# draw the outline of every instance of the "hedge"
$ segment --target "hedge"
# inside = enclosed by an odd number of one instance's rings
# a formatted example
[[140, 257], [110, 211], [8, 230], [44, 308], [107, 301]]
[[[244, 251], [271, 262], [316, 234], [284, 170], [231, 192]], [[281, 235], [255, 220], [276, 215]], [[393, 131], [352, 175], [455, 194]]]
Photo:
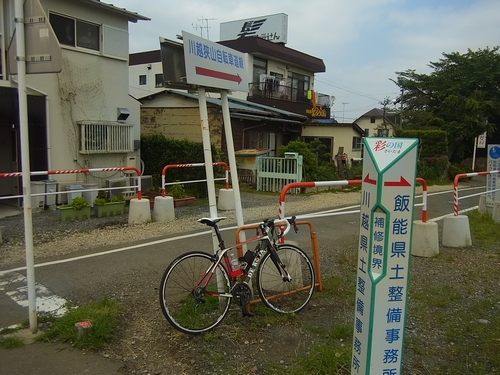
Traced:
[[[153, 179], [153, 183], [156, 187], [161, 185], [161, 174], [164, 167], [171, 164], [182, 164], [205, 163], [203, 143], [184, 140], [170, 139], [161, 134], [141, 135], [141, 158], [144, 163], [144, 175], [152, 175]], [[184, 181], [201, 180], [206, 179], [205, 167], [191, 167], [189, 168], [177, 168], [169, 169], [166, 175], [166, 182]], [[208, 196], [206, 183], [198, 183], [184, 184], [185, 189], [189, 194], [200, 198]], [[212, 145], [212, 156], [213, 162], [220, 161], [227, 161], [221, 150]], [[225, 170], [221, 167], [213, 169], [217, 177], [225, 177]]]

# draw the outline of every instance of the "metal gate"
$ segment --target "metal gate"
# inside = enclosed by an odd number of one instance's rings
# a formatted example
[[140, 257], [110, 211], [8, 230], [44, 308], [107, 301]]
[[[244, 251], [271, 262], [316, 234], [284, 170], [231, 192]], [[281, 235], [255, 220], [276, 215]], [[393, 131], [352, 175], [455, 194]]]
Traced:
[[[257, 190], [262, 191], [277, 192], [281, 191], [284, 186], [290, 183], [302, 181], [302, 176], [303, 156], [296, 153], [285, 153], [285, 157], [281, 158], [277, 157], [257, 157]], [[300, 189], [294, 189], [290, 191], [296, 193], [300, 192]]]

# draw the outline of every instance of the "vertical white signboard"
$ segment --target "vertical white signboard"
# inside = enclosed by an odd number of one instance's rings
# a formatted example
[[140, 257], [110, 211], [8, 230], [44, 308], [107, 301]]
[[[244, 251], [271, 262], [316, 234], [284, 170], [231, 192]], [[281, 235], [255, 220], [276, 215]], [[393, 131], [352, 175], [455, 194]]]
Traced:
[[[496, 194], [495, 190], [500, 188], [500, 179], [498, 174], [491, 174], [487, 176], [486, 191], [486, 206], [492, 207], [496, 199]], [[500, 145], [488, 145], [487, 164], [487, 171], [500, 170]]]
[[402, 367], [403, 343], [408, 289], [410, 252], [413, 215], [418, 140], [397, 138], [364, 138], [364, 152], [359, 244], [358, 252], [355, 309], [351, 371], [351, 375], [401, 375]]

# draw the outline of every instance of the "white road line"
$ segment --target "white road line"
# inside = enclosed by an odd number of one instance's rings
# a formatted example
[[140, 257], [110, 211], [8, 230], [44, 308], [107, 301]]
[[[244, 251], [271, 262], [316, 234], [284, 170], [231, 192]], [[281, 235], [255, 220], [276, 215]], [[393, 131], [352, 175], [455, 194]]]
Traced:
[[[152, 246], [177, 240], [199, 236], [207, 234], [211, 234], [211, 231], [204, 231], [196, 233], [158, 240], [112, 250], [75, 257], [54, 261], [35, 264], [35, 268], [39, 268], [43, 267], [71, 262], [96, 257], [127, 251], [148, 246]], [[359, 207], [359, 205], [354, 205], [352, 206], [318, 212], [309, 214], [310, 215], [318, 215], [347, 210]], [[25, 266], [16, 268], [8, 270], [0, 271], [0, 276], [10, 272], [16, 272], [26, 270]], [[444, 194], [453, 192], [450, 190], [427, 194], [428, 196]], [[238, 228], [238, 226], [231, 226], [233, 227], [221, 228], [221, 231], [233, 230]], [[459, 189], [462, 191], [480, 188], [482, 187], [473, 187], [467, 188]], [[438, 218], [427, 220], [430, 221], [436, 221], [450, 215], [445, 215]], [[473, 208], [466, 211], [460, 211], [465, 212], [475, 209]], [[415, 197], [420, 198], [423, 196], [421, 195]]]
[[[0, 280], [0, 291], [2, 291], [15, 302], [22, 307], [28, 308], [27, 287], [26, 277], [20, 273], [14, 272], [4, 274]], [[67, 300], [52, 293], [43, 285], [37, 283], [35, 284], [36, 294], [36, 308], [38, 313], [50, 313], [56, 316], [63, 316], [67, 311]]]

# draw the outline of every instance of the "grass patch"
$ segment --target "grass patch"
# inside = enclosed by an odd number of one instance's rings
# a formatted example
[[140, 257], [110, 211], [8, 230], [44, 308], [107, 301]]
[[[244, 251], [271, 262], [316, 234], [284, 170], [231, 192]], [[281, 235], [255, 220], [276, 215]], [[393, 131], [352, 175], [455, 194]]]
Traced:
[[[75, 347], [89, 349], [97, 349], [103, 347], [112, 337], [118, 325], [118, 318], [120, 310], [120, 306], [117, 302], [105, 299], [105, 300], [77, 308], [69, 312], [65, 316], [54, 319], [52, 326], [49, 330], [37, 337], [37, 341], [59, 341], [72, 343]], [[93, 326], [82, 335], [78, 335], [75, 324], [84, 321], [89, 321]]]
[[19, 338], [10, 336], [11, 337], [0, 337], [0, 347], [4, 349], [12, 349], [17, 348], [25, 346], [24, 345], [23, 341]]
[[354, 302], [355, 295], [356, 291], [354, 287], [356, 274], [354, 271], [349, 274], [341, 275], [337, 276], [323, 277], [322, 282], [323, 290], [320, 292], [315, 292], [313, 295], [313, 300], [319, 299], [332, 298], [345, 301]]
[[500, 368], [500, 316], [498, 313], [498, 301], [487, 300], [483, 300], [478, 303], [470, 305], [457, 312], [444, 321], [445, 336], [450, 344], [450, 353], [454, 360], [450, 360], [441, 366], [442, 370], [446, 369], [450, 373], [458, 373], [479, 375], [488, 374], [497, 374]]
[[346, 375], [350, 373], [351, 353], [352, 348], [351, 344], [353, 327], [349, 324], [334, 324], [329, 329], [324, 332], [325, 339], [321, 342], [314, 344], [306, 355], [298, 358], [290, 365], [290, 363], [285, 370], [284, 365], [273, 362], [269, 364], [269, 374], [279, 374], [286, 373], [292, 375], [312, 374], [319, 375]]
[[413, 298], [420, 301], [423, 305], [428, 306], [444, 308], [449, 306], [462, 300], [462, 296], [459, 292], [455, 291], [449, 286], [445, 285], [436, 287], [431, 285], [427, 285], [421, 292], [413, 292], [412, 295]]
[[482, 245], [487, 246], [500, 242], [500, 224], [495, 223], [491, 215], [487, 213], [480, 213], [475, 210], [467, 213], [469, 220], [470, 230], [474, 235], [474, 239], [480, 242]]

